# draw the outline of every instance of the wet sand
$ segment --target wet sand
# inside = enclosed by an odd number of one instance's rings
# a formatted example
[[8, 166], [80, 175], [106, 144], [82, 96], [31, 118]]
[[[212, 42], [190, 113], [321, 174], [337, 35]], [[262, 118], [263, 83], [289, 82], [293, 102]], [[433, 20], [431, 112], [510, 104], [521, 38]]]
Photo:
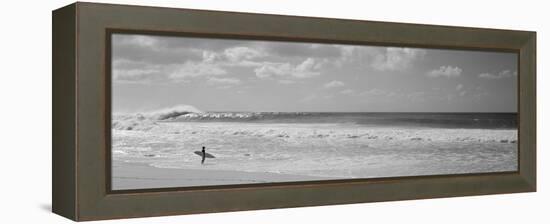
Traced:
[[113, 161], [113, 180], [112, 184], [113, 190], [136, 189], [159, 188], [197, 186], [228, 185], [235, 184], [248, 184], [278, 182], [289, 182], [302, 181], [336, 179], [328, 177], [320, 177], [301, 175], [293, 175], [263, 172], [253, 172], [229, 171], [210, 169], [205, 164], [205, 169], [200, 170], [196, 169], [157, 168], [144, 164]]

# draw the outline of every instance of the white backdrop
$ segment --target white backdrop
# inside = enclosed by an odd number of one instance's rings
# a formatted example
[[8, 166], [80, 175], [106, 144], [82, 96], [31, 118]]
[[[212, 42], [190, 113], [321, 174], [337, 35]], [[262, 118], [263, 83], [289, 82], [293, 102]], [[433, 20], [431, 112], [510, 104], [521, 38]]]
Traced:
[[[548, 171], [550, 164], [547, 151], [550, 139], [543, 137], [550, 132], [549, 120], [543, 115], [549, 112], [550, 97], [546, 63], [548, 62], [550, 26], [545, 20], [550, 19], [545, 1], [474, 1], [466, 0], [458, 1], [386, 0], [373, 2], [340, 0], [326, 1], [286, 0], [251, 1], [239, 0], [235, 1], [193, 0], [189, 1], [113, 0], [107, 2], [116, 3], [263, 13], [402, 22], [512, 29], [533, 30], [538, 32], [538, 165], [538, 193], [499, 195], [362, 204], [253, 211], [211, 214], [101, 221], [107, 223], [322, 223], [519, 223], [548, 223], [549, 185]], [[1, 178], [0, 223], [68, 223], [68, 220], [50, 213], [51, 205], [51, 10], [72, 3], [66, 0], [36, 1], [2, 1], [1, 13], [0, 56], [2, 57], [0, 78], [1, 116], [0, 166]]]

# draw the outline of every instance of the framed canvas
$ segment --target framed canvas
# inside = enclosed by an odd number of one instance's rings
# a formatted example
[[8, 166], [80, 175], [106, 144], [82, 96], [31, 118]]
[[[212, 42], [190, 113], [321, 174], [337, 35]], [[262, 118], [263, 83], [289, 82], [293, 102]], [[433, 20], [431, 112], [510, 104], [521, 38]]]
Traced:
[[337, 204], [526, 192], [536, 191], [536, 36], [535, 32], [256, 14], [86, 3], [76, 3], [53, 11], [53, 212], [76, 221]]

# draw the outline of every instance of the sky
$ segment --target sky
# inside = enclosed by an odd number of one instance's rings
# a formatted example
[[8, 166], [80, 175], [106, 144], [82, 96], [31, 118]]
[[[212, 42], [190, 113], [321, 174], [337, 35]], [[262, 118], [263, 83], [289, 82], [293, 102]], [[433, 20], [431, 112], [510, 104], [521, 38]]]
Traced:
[[181, 105], [190, 105], [203, 111], [216, 111], [341, 112], [517, 112], [517, 54], [499, 52], [411, 48], [294, 42], [178, 37], [125, 34], [112, 34], [112, 108], [115, 113], [129, 113], [149, 111]]

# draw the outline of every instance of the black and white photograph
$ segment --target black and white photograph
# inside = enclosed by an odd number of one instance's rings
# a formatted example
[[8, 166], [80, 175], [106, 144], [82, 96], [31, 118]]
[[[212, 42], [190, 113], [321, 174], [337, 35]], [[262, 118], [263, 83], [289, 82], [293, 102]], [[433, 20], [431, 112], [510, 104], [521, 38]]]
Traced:
[[513, 52], [427, 48], [285, 41], [235, 39], [115, 33], [111, 36], [111, 155], [112, 190], [228, 185], [330, 180], [510, 172], [518, 171], [518, 54]]
[[51, 0], [45, 1], [3, 1], [3, 31], [2, 130], [2, 223], [72, 224], [79, 222], [142, 224], [148, 223], [239, 224], [363, 224], [368, 223], [443, 224], [536, 224], [547, 220], [550, 185], [550, 137], [550, 79], [548, 61], [550, 53], [550, 14], [544, 1], [461, 1], [454, 4], [435, 0], [333, 1], [279, 0], [265, 1], [238, 0], [232, 1], [197, 0], [175, 1], [141, 0], [100, 0], [72, 1]]

